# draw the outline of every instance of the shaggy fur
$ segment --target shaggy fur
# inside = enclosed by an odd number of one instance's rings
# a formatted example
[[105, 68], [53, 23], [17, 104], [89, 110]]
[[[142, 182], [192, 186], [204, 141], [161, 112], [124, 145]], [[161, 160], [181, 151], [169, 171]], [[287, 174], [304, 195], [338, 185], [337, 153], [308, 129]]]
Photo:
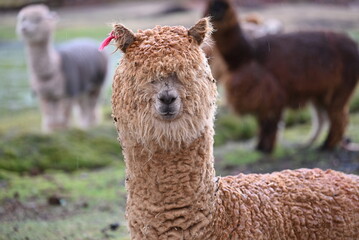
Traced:
[[[270, 35], [248, 41], [244, 35], [238, 23], [235, 10], [229, 0], [213, 0], [208, 3], [206, 14], [211, 16], [216, 30], [213, 35], [217, 47], [227, 65], [230, 74], [224, 82], [229, 103], [238, 114], [253, 114], [257, 119], [260, 127], [259, 142], [256, 149], [265, 152], [272, 152], [275, 143], [278, 123], [285, 108], [301, 108], [308, 102], [312, 102], [318, 112], [318, 119], [324, 119], [323, 112], [327, 115], [330, 122], [329, 133], [321, 148], [330, 150], [337, 146], [342, 140], [348, 120], [348, 103], [359, 78], [359, 56], [357, 44], [345, 35], [328, 32], [303, 32], [284, 34]], [[314, 137], [320, 134], [314, 133]]]
[[79, 39], [68, 42], [62, 45], [55, 51], [52, 41], [52, 36], [56, 23], [56, 16], [44, 5], [31, 5], [20, 10], [18, 17], [17, 31], [24, 41], [28, 60], [28, 64], [30, 72], [30, 82], [33, 90], [39, 98], [40, 106], [43, 115], [42, 122], [42, 127], [45, 132], [50, 132], [59, 129], [63, 129], [68, 127], [72, 106], [77, 105], [80, 111], [80, 127], [86, 128], [95, 124], [98, 120], [97, 106], [101, 88], [104, 82], [107, 70], [107, 56], [103, 53], [98, 52], [96, 43], [90, 40], [84, 39]]
[[[127, 217], [132, 239], [140, 240], [191, 239], [203, 240], [256, 239], [357, 239], [359, 235], [359, 177], [329, 170], [328, 171], [303, 169], [262, 175], [256, 174], [216, 178], [213, 163], [213, 119], [216, 107], [217, 90], [210, 71], [206, 58], [199, 45], [211, 30], [208, 19], [201, 19], [195, 26], [188, 30], [183, 27], [157, 27], [153, 29], [133, 33], [120, 24], [114, 26], [117, 46], [125, 53], [114, 75], [112, 102], [113, 115], [126, 163]], [[165, 92], [170, 97], [160, 100]], [[157, 108], [161, 101], [163, 109]], [[174, 88], [179, 95], [173, 93]]]

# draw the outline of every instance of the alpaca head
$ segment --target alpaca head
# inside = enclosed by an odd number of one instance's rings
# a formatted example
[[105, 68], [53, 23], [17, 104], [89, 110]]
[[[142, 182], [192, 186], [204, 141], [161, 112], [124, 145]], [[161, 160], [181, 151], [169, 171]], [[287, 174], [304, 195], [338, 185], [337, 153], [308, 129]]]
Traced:
[[223, 26], [221, 25], [229, 25], [235, 23], [237, 24], [237, 15], [233, 6], [232, 7], [233, 4], [231, 0], [209, 0], [207, 4], [207, 6], [204, 13], [204, 16], [208, 16], [211, 18], [211, 22], [213, 22], [215, 26], [214, 27], [218, 29], [219, 28]]
[[40, 4], [35, 5], [31, 5], [24, 8], [19, 12], [17, 19], [17, 25], [16, 30], [19, 36], [24, 40], [30, 43], [44, 43], [50, 39], [57, 20], [56, 13], [50, 12], [47, 6]]
[[120, 24], [114, 25], [113, 33], [117, 47], [123, 51], [124, 55], [120, 62], [114, 78], [112, 99], [113, 115], [121, 143], [125, 146], [136, 144], [141, 144], [149, 149], [160, 149], [170, 150], [190, 143], [201, 135], [206, 127], [212, 127], [215, 110], [215, 103], [217, 95], [216, 86], [205, 56], [200, 47], [212, 30], [207, 18], [203, 18], [196, 25], [189, 29], [182, 27], [158, 26], [150, 30], [139, 31], [135, 34]]

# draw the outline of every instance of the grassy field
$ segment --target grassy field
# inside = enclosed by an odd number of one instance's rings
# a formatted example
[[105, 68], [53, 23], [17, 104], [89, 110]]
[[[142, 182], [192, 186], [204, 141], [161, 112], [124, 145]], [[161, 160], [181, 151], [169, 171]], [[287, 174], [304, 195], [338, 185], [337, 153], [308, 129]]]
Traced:
[[[14, 30], [16, 13], [0, 14], [0, 80], [0, 159], [0, 240], [96, 240], [111, 239], [120, 240], [129, 239], [124, 213], [126, 197], [124, 185], [125, 172], [121, 148], [117, 141], [117, 135], [110, 116], [111, 73], [103, 95], [102, 102], [104, 106], [103, 121], [99, 126], [85, 132], [76, 128], [50, 135], [43, 135], [40, 131], [40, 117], [36, 101], [29, 90], [23, 46], [16, 37]], [[248, 116], [238, 118], [223, 105], [218, 109], [216, 124], [215, 146], [216, 170], [218, 175], [255, 172], [267, 172], [290, 168], [310, 167], [331, 168], [346, 172], [359, 174], [359, 154], [339, 149], [330, 153], [317, 152], [318, 143], [306, 150], [300, 148], [310, 130], [310, 115], [308, 109], [285, 112], [285, 128], [282, 132], [275, 153], [269, 156], [253, 151], [257, 129], [254, 119]], [[101, 41], [111, 29], [106, 23], [120, 20], [132, 29], [152, 27], [157, 24], [181, 24], [191, 26], [201, 15], [200, 8], [190, 12], [167, 15], [159, 14], [165, 6], [163, 2], [151, 3], [147, 2], [139, 8], [137, 4], [128, 2], [120, 5], [112, 5], [90, 8], [59, 9], [60, 20], [58, 30], [55, 36], [56, 44], [75, 37], [91, 37]], [[359, 22], [359, 17], [349, 9], [337, 6], [300, 5], [273, 5], [273, 7], [251, 8], [243, 8], [244, 13], [255, 11], [266, 17], [278, 18], [284, 22], [287, 30], [327, 27], [347, 32], [359, 41], [359, 27], [352, 23]], [[354, 142], [359, 142], [359, 94], [358, 90], [351, 102], [351, 113], [347, 136]], [[111, 55], [111, 72], [120, 58], [119, 52]], [[305, 13], [307, 17], [305, 22], [300, 17]], [[314, 24], [316, 18], [323, 25]]]

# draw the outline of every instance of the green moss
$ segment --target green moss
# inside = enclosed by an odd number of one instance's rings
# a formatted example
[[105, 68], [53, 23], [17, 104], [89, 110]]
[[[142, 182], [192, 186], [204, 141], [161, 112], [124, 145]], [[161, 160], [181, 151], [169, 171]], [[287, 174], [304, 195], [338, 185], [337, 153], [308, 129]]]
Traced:
[[359, 88], [357, 88], [354, 94], [351, 99], [350, 104], [350, 111], [351, 113], [358, 112], [359, 112]]
[[67, 171], [71, 172], [76, 170], [85, 168], [92, 169], [105, 166], [121, 158], [121, 150], [119, 144], [116, 139], [118, 135], [112, 126], [103, 126], [87, 132], [74, 129], [68, 131], [46, 135], [39, 133], [19, 133], [9, 134], [0, 138], [0, 168], [10, 171], [21, 173], [36, 171], [44, 171], [48, 169], [54, 169]]
[[284, 117], [285, 125], [286, 127], [290, 127], [298, 124], [302, 124], [310, 122], [311, 116], [310, 112], [308, 108], [304, 108], [306, 109], [295, 110], [289, 109], [285, 111]]
[[248, 116], [238, 117], [233, 114], [227, 113], [219, 114], [215, 123], [215, 134], [214, 138], [215, 146], [219, 146], [223, 144], [228, 141], [235, 140], [245, 140], [251, 138], [255, 135], [256, 131], [256, 123], [252, 117]]
[[87, 172], [82, 170], [72, 174], [67, 174], [61, 171], [48, 171], [45, 175], [31, 176], [20, 176], [14, 173], [1, 171], [0, 176], [2, 173], [6, 174], [5, 180], [8, 184], [6, 185], [5, 190], [0, 192], [0, 201], [6, 198], [10, 198], [17, 194], [21, 200], [45, 198], [53, 193], [58, 193], [68, 196], [73, 201], [77, 201], [83, 199], [91, 199], [91, 201], [118, 201], [116, 195], [124, 193], [124, 185], [120, 183], [120, 179], [123, 184], [124, 172], [124, 167], [123, 163], [117, 163], [103, 169]]
[[239, 166], [248, 164], [253, 163], [259, 160], [262, 155], [261, 153], [248, 149], [242, 148], [240, 150], [240, 148], [233, 151], [230, 151], [223, 155], [223, 161], [222, 165], [228, 165]]

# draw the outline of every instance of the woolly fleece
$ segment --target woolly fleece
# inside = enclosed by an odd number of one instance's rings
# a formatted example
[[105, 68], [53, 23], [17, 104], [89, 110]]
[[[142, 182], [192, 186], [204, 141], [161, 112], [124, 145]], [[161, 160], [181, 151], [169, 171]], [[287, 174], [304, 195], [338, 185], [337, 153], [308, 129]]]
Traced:
[[[213, 118], [216, 106], [217, 90], [207, 63], [205, 56], [199, 46], [211, 29], [208, 19], [202, 19], [189, 30], [183, 27], [156, 27], [151, 30], [140, 31], [135, 34], [119, 24], [114, 26], [117, 46], [125, 53], [119, 64], [114, 78], [112, 102], [114, 119], [125, 158], [126, 168], [126, 185], [128, 193], [127, 206], [127, 217], [132, 239], [140, 240], [147, 239], [224, 239], [359, 239], [359, 177], [329, 170], [310, 169], [289, 170], [267, 174], [251, 174], [216, 178], [213, 165]], [[161, 119], [154, 111], [154, 99], [157, 93], [152, 85], [172, 74], [177, 75], [182, 107], [182, 111], [175, 119], [168, 121]]]

